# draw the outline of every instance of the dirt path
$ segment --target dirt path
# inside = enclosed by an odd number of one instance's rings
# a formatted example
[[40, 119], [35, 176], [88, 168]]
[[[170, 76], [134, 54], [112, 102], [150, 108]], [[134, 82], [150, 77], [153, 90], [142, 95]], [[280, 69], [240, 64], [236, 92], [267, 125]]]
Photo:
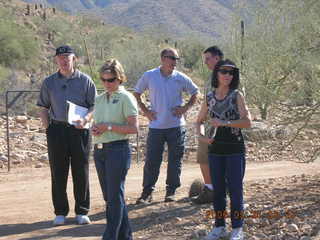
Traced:
[[[11, 173], [0, 172], [0, 207], [1, 211], [0, 224], [0, 239], [16, 240], [14, 239], [29, 240], [56, 239], [83, 239], [94, 240], [101, 239], [101, 235], [103, 231], [105, 222], [104, 215], [104, 205], [93, 163], [90, 167], [91, 201], [92, 205], [90, 214], [93, 224], [86, 226], [79, 226], [75, 225], [74, 216], [72, 210], [68, 216], [67, 225], [59, 227], [52, 227], [51, 223], [53, 216], [53, 211], [51, 201], [49, 168], [31, 169], [32, 168], [20, 169], [14, 169]], [[258, 180], [270, 178], [289, 176], [299, 174], [315, 174], [320, 172], [320, 162], [310, 163], [309, 164], [280, 161], [281, 162], [255, 163], [251, 163], [247, 164], [246, 177], [246, 181]], [[131, 167], [127, 179], [126, 194], [132, 215], [138, 219], [132, 219], [133, 225], [143, 216], [137, 217], [133, 203], [140, 193], [142, 180], [142, 164], [136, 164]], [[186, 163], [183, 168], [182, 177], [182, 181], [183, 185], [179, 191], [178, 196], [182, 198], [187, 197], [188, 187], [193, 180], [200, 177], [198, 164]], [[165, 165], [163, 165], [160, 177], [157, 185], [156, 198], [157, 201], [162, 201], [164, 193], [165, 171]], [[72, 185], [70, 181], [68, 189], [71, 209], [75, 206], [72, 197]], [[137, 239], [143, 239], [136, 234], [141, 230], [141, 226], [135, 229], [135, 234]], [[149, 208], [145, 211], [152, 211]], [[159, 204], [158, 208], [162, 208]]]

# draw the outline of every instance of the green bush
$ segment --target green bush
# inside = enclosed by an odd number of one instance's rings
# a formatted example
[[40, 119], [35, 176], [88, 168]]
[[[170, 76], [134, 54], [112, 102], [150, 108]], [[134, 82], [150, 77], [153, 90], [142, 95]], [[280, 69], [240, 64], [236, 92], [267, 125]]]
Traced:
[[[33, 66], [39, 62], [39, 45], [38, 41], [34, 37], [35, 35], [32, 31], [22, 27], [13, 22], [11, 18], [0, 21], [0, 64], [7, 67], [13, 67], [21, 69], [27, 69]], [[0, 14], [0, 18], [3, 18], [4, 16]]]
[[194, 66], [200, 61], [202, 61], [202, 51], [204, 50], [205, 46], [198, 41], [193, 39], [187, 39], [183, 41], [182, 41], [178, 44], [183, 62], [184, 67], [188, 68], [193, 69], [197, 66]]
[[154, 68], [160, 65], [160, 48], [155, 44], [154, 40], [143, 35], [142, 35], [131, 38], [123, 38], [123, 41], [113, 42], [110, 53], [108, 54], [107, 58], [113, 57], [118, 59], [122, 64], [124, 68], [126, 74], [128, 78], [128, 87], [133, 87], [137, 81], [142, 75], [146, 71], [150, 69]]

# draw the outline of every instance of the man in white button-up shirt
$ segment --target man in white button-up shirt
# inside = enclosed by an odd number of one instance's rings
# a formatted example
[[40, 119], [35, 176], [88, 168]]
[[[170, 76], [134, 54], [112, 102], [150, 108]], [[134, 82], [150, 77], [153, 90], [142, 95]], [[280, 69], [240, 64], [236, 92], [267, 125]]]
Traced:
[[[149, 131], [147, 141], [147, 152], [144, 169], [143, 186], [143, 191], [140, 198], [137, 200], [137, 204], [142, 203], [151, 202], [152, 198], [152, 194], [158, 177], [164, 149], [164, 144], [167, 143], [168, 149], [168, 163], [165, 202], [175, 201], [175, 190], [181, 185], [180, 181], [182, 158], [184, 153], [185, 127], [185, 122], [184, 115], [196, 101], [198, 92], [198, 88], [189, 77], [175, 69], [179, 56], [177, 50], [172, 48], [167, 48], [161, 51], [161, 66], [144, 73], [137, 83], [134, 94], [137, 99], [140, 108], [149, 120]], [[147, 106], [141, 101], [141, 94], [148, 89], [151, 106]], [[188, 102], [184, 104], [182, 95], [184, 91], [191, 96]]]

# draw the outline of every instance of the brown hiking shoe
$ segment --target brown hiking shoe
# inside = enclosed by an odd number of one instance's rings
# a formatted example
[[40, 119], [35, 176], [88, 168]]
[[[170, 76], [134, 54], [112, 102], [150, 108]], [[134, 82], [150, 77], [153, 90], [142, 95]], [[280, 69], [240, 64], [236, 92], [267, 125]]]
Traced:
[[203, 189], [203, 190], [197, 197], [193, 198], [192, 197], [192, 202], [196, 204], [201, 204], [212, 203], [213, 201], [213, 197], [214, 191], [209, 189], [206, 185]]

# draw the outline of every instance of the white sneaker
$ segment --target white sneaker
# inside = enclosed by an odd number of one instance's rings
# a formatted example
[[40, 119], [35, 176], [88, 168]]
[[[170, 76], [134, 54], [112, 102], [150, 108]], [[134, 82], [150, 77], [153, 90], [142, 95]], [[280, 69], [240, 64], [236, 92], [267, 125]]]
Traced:
[[244, 238], [243, 230], [241, 226], [240, 228], [234, 228], [231, 233], [230, 240], [243, 240]]
[[206, 240], [218, 240], [224, 237], [228, 237], [227, 236], [226, 228], [223, 226], [219, 227], [214, 227], [212, 231], [203, 239]]
[[65, 216], [61, 215], [57, 215], [54, 220], [53, 223], [54, 226], [64, 225], [65, 223]]
[[79, 225], [81, 225], [90, 224], [91, 222], [88, 216], [86, 215], [78, 215], [77, 214], [76, 219]]

